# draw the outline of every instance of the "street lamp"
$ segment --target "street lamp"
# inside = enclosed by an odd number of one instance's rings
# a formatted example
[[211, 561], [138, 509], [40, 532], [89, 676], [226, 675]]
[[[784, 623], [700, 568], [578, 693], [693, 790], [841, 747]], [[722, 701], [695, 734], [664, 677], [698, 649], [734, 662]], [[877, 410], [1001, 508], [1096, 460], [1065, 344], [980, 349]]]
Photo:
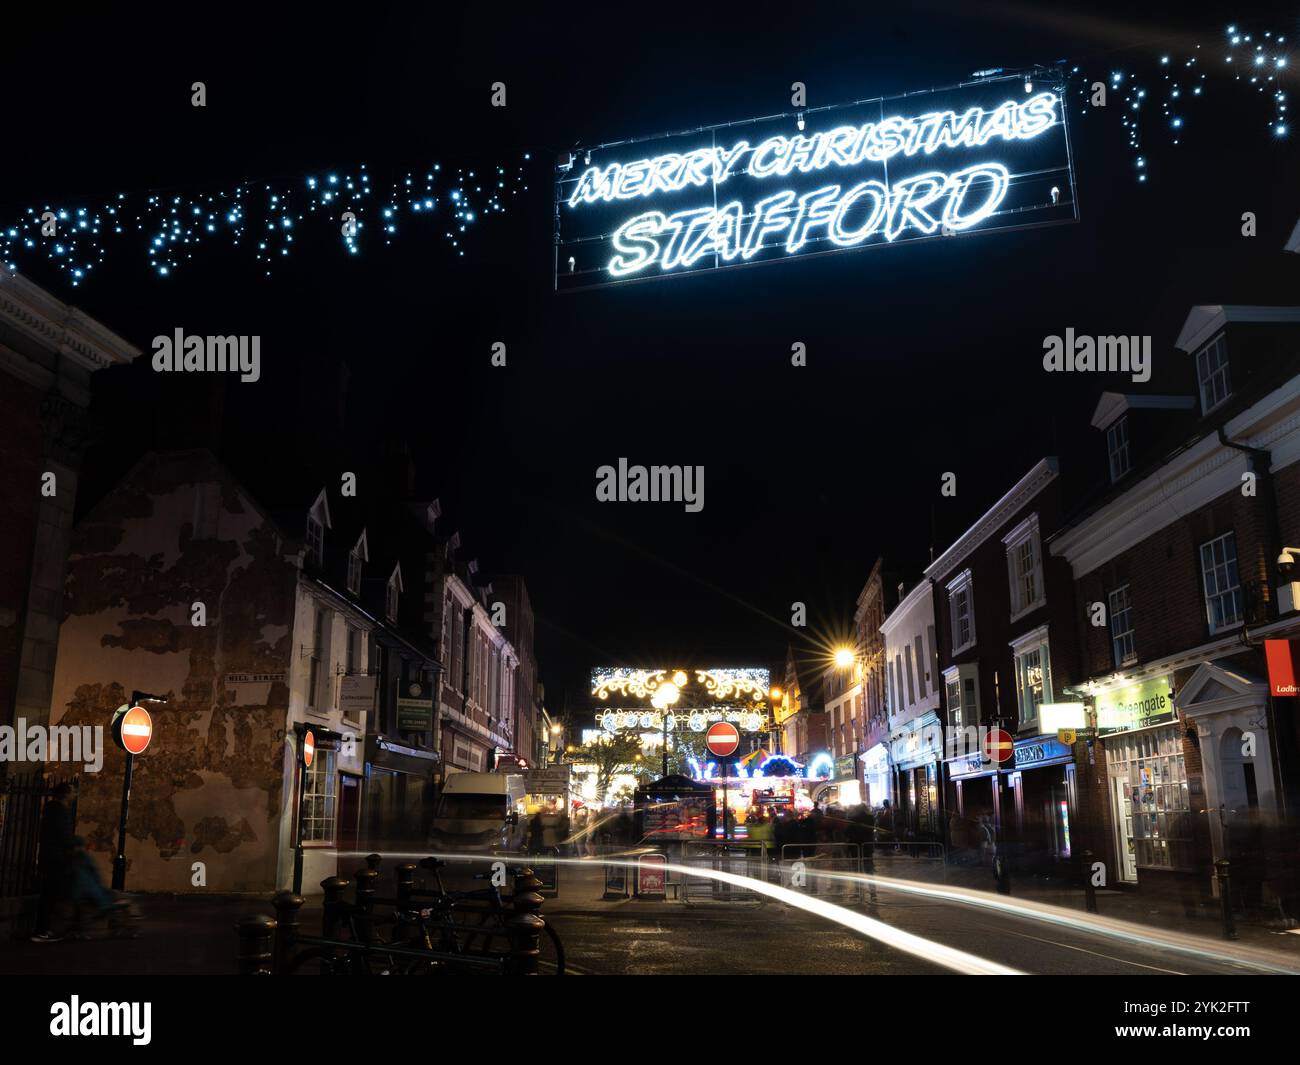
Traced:
[[666, 777], [668, 773], [668, 709], [679, 700], [680, 696], [680, 682], [685, 684], [686, 678], [682, 670], [674, 674], [674, 680], [660, 684], [651, 700], [653, 705], [660, 711], [662, 732], [661, 748], [662, 758], [662, 776]]
[[846, 646], [841, 646], [834, 651], [834, 662], [835, 666], [841, 669], [848, 669], [854, 664], [856, 657], [853, 650]]

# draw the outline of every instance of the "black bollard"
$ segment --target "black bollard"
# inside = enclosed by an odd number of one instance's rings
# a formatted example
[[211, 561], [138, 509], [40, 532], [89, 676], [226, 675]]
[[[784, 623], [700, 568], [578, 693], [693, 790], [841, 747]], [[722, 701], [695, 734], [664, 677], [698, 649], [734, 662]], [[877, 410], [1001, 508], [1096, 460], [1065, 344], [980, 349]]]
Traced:
[[509, 975], [538, 975], [538, 965], [540, 954], [540, 935], [545, 922], [533, 913], [520, 912], [509, 918], [506, 924], [511, 946], [511, 951], [507, 970]]
[[290, 891], [285, 890], [277, 893], [273, 899], [278, 929], [275, 939], [274, 950], [274, 973], [284, 973], [287, 968], [287, 962], [296, 944], [304, 899]]
[[1092, 851], [1084, 850], [1083, 855], [1083, 865], [1086, 912], [1094, 914], [1098, 913], [1096, 890], [1093, 880], [1092, 869], [1094, 857]]
[[403, 908], [408, 908], [410, 904], [411, 894], [415, 889], [415, 879], [417, 867], [414, 863], [405, 863], [396, 867], [395, 873], [397, 882], [396, 897], [398, 905]]
[[345, 898], [345, 893], [351, 882], [345, 878], [334, 876], [322, 881], [320, 885], [324, 893], [321, 934], [323, 938], [336, 939], [340, 937], [341, 928], [344, 923], [349, 906]]
[[369, 868], [358, 871], [355, 877], [355, 889], [354, 893], [357, 930], [362, 942], [368, 943], [372, 942], [372, 915], [375, 897], [377, 893], [376, 883], [380, 874], [375, 868]]
[[1214, 864], [1222, 908], [1223, 928], [1224, 939], [1234, 940], [1238, 938], [1236, 931], [1232, 906], [1230, 872], [1230, 862], [1226, 859], [1217, 859]]
[[240, 975], [270, 975], [273, 970], [273, 946], [277, 925], [276, 920], [264, 914], [255, 914], [242, 917], [235, 925], [238, 937], [237, 970]]
[[369, 869], [373, 870], [377, 870], [383, 859], [381, 855], [377, 853], [372, 853], [367, 855], [365, 860]]

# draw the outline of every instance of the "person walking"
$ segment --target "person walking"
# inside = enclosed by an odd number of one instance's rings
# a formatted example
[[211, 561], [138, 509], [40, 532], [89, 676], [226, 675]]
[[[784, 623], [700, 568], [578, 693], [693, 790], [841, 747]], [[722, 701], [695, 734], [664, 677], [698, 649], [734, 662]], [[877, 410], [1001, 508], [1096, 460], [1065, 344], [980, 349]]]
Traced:
[[41, 943], [59, 942], [64, 936], [54, 928], [72, 895], [75, 840], [72, 810], [73, 790], [71, 784], [64, 783], [57, 786], [46, 801], [40, 825], [38, 859], [39, 895], [35, 931], [31, 941]]

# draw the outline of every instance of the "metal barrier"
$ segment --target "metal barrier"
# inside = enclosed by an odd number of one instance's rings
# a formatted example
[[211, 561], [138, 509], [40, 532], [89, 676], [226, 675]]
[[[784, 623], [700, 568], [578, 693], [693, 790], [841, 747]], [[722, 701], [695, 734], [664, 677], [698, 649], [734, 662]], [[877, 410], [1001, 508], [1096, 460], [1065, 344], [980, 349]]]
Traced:
[[855, 843], [821, 843], [817, 844], [784, 844], [781, 849], [780, 875], [782, 885], [802, 893], [838, 902], [856, 903], [862, 901], [864, 884], [860, 879], [824, 874], [857, 874], [863, 871], [862, 847]]
[[[701, 840], [691, 842], [684, 847], [681, 864], [689, 869], [693, 867], [716, 872], [724, 872], [765, 882], [769, 881], [769, 865], [768, 848], [765, 841], [717, 841]], [[682, 902], [688, 904], [706, 902], [745, 902], [763, 904], [767, 901], [765, 896], [748, 888], [702, 875], [687, 872], [683, 875], [680, 893]]]
[[879, 842], [866, 846], [863, 857], [868, 872], [873, 870], [881, 875], [905, 879], [930, 878], [937, 870], [940, 882], [946, 882], [948, 858], [946, 847], [940, 842], [903, 840]]

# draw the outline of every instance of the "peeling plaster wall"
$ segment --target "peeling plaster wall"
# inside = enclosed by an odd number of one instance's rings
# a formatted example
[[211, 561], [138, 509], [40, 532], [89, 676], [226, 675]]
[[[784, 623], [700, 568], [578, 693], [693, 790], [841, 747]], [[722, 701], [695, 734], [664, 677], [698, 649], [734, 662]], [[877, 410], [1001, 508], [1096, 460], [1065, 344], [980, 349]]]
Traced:
[[[115, 848], [125, 756], [107, 737], [112, 713], [135, 689], [167, 696], [166, 704], [151, 704], [155, 731], [149, 749], [135, 761], [127, 847], [129, 889], [168, 891], [266, 891], [275, 884], [280, 817], [284, 799], [291, 647], [298, 569], [293, 551], [207, 453], [192, 452], [147, 458], [73, 532], [51, 712], [54, 723], [104, 725], [106, 751], [102, 772], [83, 775], [77, 824], [107, 876]], [[281, 674], [284, 680], [253, 687], [226, 683], [229, 674]], [[191, 885], [193, 862], [206, 864], [206, 889]], [[206, 604], [206, 626], [191, 625], [193, 603]]]

